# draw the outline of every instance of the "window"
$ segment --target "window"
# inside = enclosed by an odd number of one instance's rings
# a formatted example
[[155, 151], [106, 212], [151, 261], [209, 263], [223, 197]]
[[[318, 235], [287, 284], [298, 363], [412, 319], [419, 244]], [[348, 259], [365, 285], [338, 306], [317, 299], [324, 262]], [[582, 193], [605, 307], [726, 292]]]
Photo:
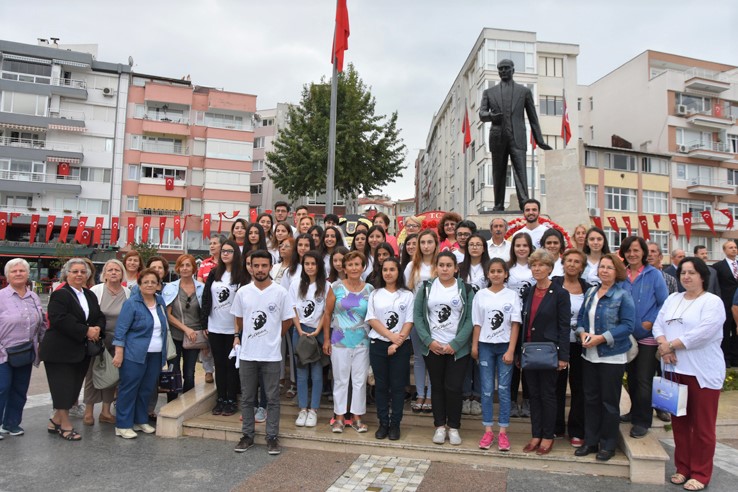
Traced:
[[274, 118], [269, 118], [267, 119], [263, 119], [262, 122], [262, 127], [267, 127], [274, 126]]
[[709, 185], [713, 185], [713, 174], [716, 169], [708, 166], [703, 166], [692, 164], [677, 163], [676, 169], [677, 173], [676, 179], [686, 181], [688, 185], [699, 185], [697, 184]]
[[645, 173], [661, 174], [664, 175], [668, 174], [668, 163], [665, 159], [661, 159], [649, 157], [641, 157], [641, 171]]
[[205, 112], [204, 118], [205, 126], [219, 128], [240, 130], [244, 129], [243, 117], [234, 115]]
[[606, 228], [604, 232], [605, 232], [610, 250], [615, 251], [619, 248], [623, 240], [628, 236], [626, 228], [621, 228], [616, 231], [611, 228]]
[[707, 148], [712, 149], [713, 145], [713, 132], [703, 132], [682, 128], [676, 128], [676, 141], [677, 145], [685, 145], [688, 149], [703, 148]]
[[81, 181], [98, 182], [108, 183], [111, 182], [111, 169], [93, 168], [83, 167], [79, 169], [79, 177]]
[[206, 157], [211, 158], [234, 160], [246, 162], [252, 160], [253, 156], [253, 148], [252, 143], [239, 141], [215, 139], [208, 139], [206, 145]]
[[23, 181], [43, 181], [45, 176], [46, 165], [42, 162], [13, 159], [0, 159], [0, 179]]
[[[324, 205], [326, 202], [326, 193], [315, 193], [307, 196], [307, 205]], [[334, 201], [335, 199], [334, 205], [345, 205], [345, 199], [337, 195], [334, 195]]]
[[253, 144], [254, 146], [254, 148], [264, 148], [265, 144], [265, 137], [261, 136], [263, 137], [256, 137]]
[[669, 240], [670, 234], [665, 231], [649, 231], [651, 241], [657, 243], [660, 247], [663, 253], [669, 251]]
[[591, 112], [594, 108], [594, 106], [593, 97], [589, 97], [589, 108]]
[[580, 111], [581, 111], [582, 107], [582, 98], [580, 97], [578, 98], [577, 99], [577, 110]]
[[[738, 135], [732, 134], [727, 134], [727, 151], [733, 153], [738, 153]], [[735, 119], [738, 119], [738, 115], [736, 115]]]
[[562, 137], [555, 135], [543, 135], [545, 143], [552, 147], [555, 150], [564, 148], [564, 141]]
[[541, 195], [546, 195], [546, 183], [545, 174], [540, 174], [539, 178], [540, 192]]
[[128, 167], [128, 180], [133, 181], [138, 181], [140, 176], [140, 169], [138, 165], [133, 164], [129, 164]]
[[611, 210], [634, 212], [637, 211], [636, 202], [636, 190], [632, 189], [612, 187], [605, 187], [605, 208]]
[[136, 196], [127, 196], [126, 199], [126, 211], [133, 212], [137, 212], [138, 210], [138, 197]]
[[164, 153], [171, 154], [186, 155], [188, 150], [183, 140], [165, 137], [141, 136], [141, 149], [145, 152]]
[[563, 107], [563, 98], [556, 96], [539, 96], [540, 113], [543, 115], [560, 116], [564, 114]]
[[498, 40], [488, 39], [485, 41], [486, 53], [486, 69], [496, 71], [498, 62], [504, 59], [509, 59], [513, 61], [517, 73], [535, 73], [535, 44], [505, 40]]
[[8, 80], [12, 80], [24, 82], [29, 82], [43, 84], [50, 84], [51, 80], [51, 64], [43, 64], [24, 61], [5, 59], [2, 64], [2, 78]]
[[5, 195], [3, 199], [3, 205], [10, 207], [32, 207], [32, 196], [28, 195]]
[[[174, 240], [174, 231], [170, 228], [165, 228], [163, 240], [161, 245], [161, 249], [182, 249], [182, 244], [181, 239]], [[159, 228], [152, 227], [149, 232], [148, 239], [148, 243], [159, 247]], [[135, 229], [135, 238], [137, 242], [141, 242], [141, 226], [137, 226]]]
[[738, 185], [738, 170], [734, 169], [728, 169], [727, 172], [727, 181], [729, 185]]
[[586, 206], [588, 209], [593, 208], [598, 208], [598, 196], [597, 198], [598, 186], [596, 185], [585, 185], [585, 192]]
[[470, 182], [470, 198], [473, 199], [475, 198], [475, 181], [473, 178]]
[[18, 114], [22, 114], [40, 116], [47, 116], [48, 102], [48, 96], [44, 96], [24, 93], [10, 92], [5, 91], [2, 95], [2, 111]]
[[706, 246], [708, 258], [713, 258], [713, 246], [714, 242], [708, 237], [692, 235], [689, 242], [687, 242], [686, 236], [680, 236], [676, 241], [676, 248], [682, 249], [687, 252], [687, 256], [693, 256], [694, 247], [698, 245]]
[[160, 179], [165, 179], [170, 177], [175, 179], [175, 181], [186, 181], [186, 170], [174, 168], [141, 164], [141, 178]]
[[551, 77], [563, 77], [563, 58], [551, 57], [539, 57], [538, 61], [539, 65], [539, 75]]
[[109, 152], [107, 153], [113, 152], [114, 144], [114, 140], [111, 138], [106, 138], [105, 141], [105, 152]]
[[665, 192], [652, 191], [648, 190], [643, 190], [643, 213], [668, 214], [668, 194]]
[[81, 198], [77, 199], [73, 198], [55, 198], [55, 208], [65, 210], [78, 211], [82, 214], [105, 215], [109, 213], [109, 200], [91, 199]]
[[698, 200], [676, 199], [675, 206], [675, 212], [679, 217], [684, 213], [688, 212], [692, 212], [694, 218], [699, 216], [700, 212], [712, 209], [711, 202]]
[[688, 113], [706, 112], [710, 112], [712, 108], [711, 103], [711, 98], [690, 94], [678, 93], [676, 99], [677, 105], [685, 106]]
[[624, 171], [636, 171], [636, 160], [634, 156], [623, 154], [606, 153], [606, 159], [608, 169]]
[[263, 171], [264, 169], [264, 160], [258, 159], [260, 160], [254, 160], [252, 164], [252, 171]]
[[[511, 188], [515, 187], [512, 176], [512, 166], [507, 166], [506, 177], [506, 187]], [[531, 166], [526, 166], [527, 182], [527, 187], [530, 189], [533, 185], [533, 170]], [[489, 186], [492, 186], [494, 184], [490, 181]], [[492, 178], [490, 173], [490, 180], [493, 179]], [[491, 173], [491, 168], [489, 172]]]
[[250, 185], [250, 193], [253, 194], [261, 194], [263, 191], [263, 186], [262, 184], [259, 184], [255, 185]]
[[598, 152], [596, 151], [589, 150], [585, 150], [585, 167], [598, 167]]

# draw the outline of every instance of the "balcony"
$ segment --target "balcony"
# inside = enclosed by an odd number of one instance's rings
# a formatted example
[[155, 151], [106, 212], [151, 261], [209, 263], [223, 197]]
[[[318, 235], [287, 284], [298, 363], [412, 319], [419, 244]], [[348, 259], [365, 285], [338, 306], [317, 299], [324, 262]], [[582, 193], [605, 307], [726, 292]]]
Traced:
[[695, 67], [684, 72], [685, 82], [685, 89], [713, 93], [718, 94], [730, 89], [730, 83], [725, 75], [719, 72]]
[[64, 142], [51, 141], [39, 139], [29, 139], [6, 137], [0, 137], [0, 145], [20, 148], [39, 149], [43, 149], [57, 151], [74, 152], [83, 153], [83, 146], [79, 144]]
[[[692, 231], [710, 231], [709, 226], [705, 222], [700, 212], [701, 211], [692, 211]], [[725, 215], [713, 209], [711, 213], [715, 230], [718, 233], [724, 230], [729, 221]]]
[[137, 213], [140, 215], [149, 216], [172, 216], [183, 215], [185, 211], [181, 210], [155, 209], [149, 208], [139, 208]]
[[174, 144], [163, 142], [148, 141], [144, 140], [141, 146], [141, 151], [144, 152], [170, 154], [185, 156], [189, 156], [189, 147], [181, 144]]
[[688, 192], [715, 196], [736, 195], [736, 185], [723, 181], [704, 178], [693, 178], [689, 180], [686, 188]]
[[189, 119], [181, 113], [174, 113], [168, 114], [165, 112], [158, 112], [149, 110], [143, 117], [142, 131], [146, 133], [153, 133], [170, 135], [189, 136], [190, 132], [189, 125]]
[[68, 87], [86, 90], [86, 81], [67, 78], [55, 78], [52, 80], [52, 84], [57, 86]]
[[696, 142], [680, 146], [680, 151], [685, 150], [689, 157], [717, 161], [724, 161], [732, 159], [733, 155], [730, 150], [727, 144], [720, 142]]
[[23, 193], [28, 193], [55, 192], [79, 194], [82, 190], [81, 183], [79, 177], [61, 176], [54, 174], [25, 171], [7, 170], [0, 170], [0, 191], [11, 191]]
[[[726, 129], [732, 127], [734, 123], [733, 119], [729, 116], [721, 116], [713, 115], [711, 111], [705, 111], [703, 112], [699, 112], [692, 114], [687, 118], [687, 122], [694, 125], [714, 129]], [[720, 113], [725, 114], [721, 109]]]

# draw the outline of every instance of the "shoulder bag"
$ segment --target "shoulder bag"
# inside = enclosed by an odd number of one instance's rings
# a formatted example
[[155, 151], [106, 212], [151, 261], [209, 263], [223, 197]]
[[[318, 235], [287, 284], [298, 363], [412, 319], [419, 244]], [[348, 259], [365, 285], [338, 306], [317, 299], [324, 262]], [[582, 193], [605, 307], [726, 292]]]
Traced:
[[558, 368], [558, 350], [556, 346], [553, 342], [528, 342], [522, 344], [521, 363], [521, 369], [528, 370], [549, 370]]
[[101, 390], [113, 387], [119, 382], [119, 369], [113, 365], [113, 358], [107, 350], [105, 350], [94, 360], [92, 370], [93, 382], [93, 386], [97, 389]]
[[32, 364], [35, 360], [36, 356], [33, 341], [29, 341], [21, 344], [6, 348], [7, 358], [7, 362], [10, 367], [17, 368], [23, 367]]

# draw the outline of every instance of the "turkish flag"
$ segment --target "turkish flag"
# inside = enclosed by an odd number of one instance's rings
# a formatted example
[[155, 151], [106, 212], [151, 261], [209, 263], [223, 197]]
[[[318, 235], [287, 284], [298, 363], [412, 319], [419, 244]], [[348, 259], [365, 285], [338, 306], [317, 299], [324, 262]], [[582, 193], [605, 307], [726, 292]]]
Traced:
[[92, 244], [101, 245], [101, 237], [104, 219], [103, 217], [97, 217], [95, 221], [95, 226], [93, 235]]
[[136, 217], [129, 217], [127, 222], [127, 245], [133, 244], [135, 241], [135, 229]]
[[648, 221], [646, 216], [644, 215], [639, 215], [638, 217], [641, 228], [642, 234], [644, 239], [648, 241], [650, 240], [650, 235], [648, 227]]
[[653, 217], [654, 223], [657, 228], [660, 227], [660, 222], [661, 218], [660, 214], [653, 214]]
[[38, 225], [40, 220], [40, 215], [36, 214], [31, 215], [30, 234], [30, 241], [29, 239], [30, 244], [34, 244], [38, 229]]
[[716, 236], [713, 219], [710, 211], [709, 210], [705, 210], [700, 212], [703, 219], [706, 224], [707, 224], [714, 236]]
[[726, 226], [726, 230], [730, 230], [733, 229], [734, 223], [734, 219], [733, 215], [730, 210], [731, 209], [719, 209], [718, 211], [720, 212], [727, 217], [729, 221], [727, 225]]
[[11, 212], [9, 216], [9, 218], [8, 225], [12, 226], [13, 220], [13, 219], [21, 216], [23, 214], [15, 212]]
[[65, 216], [64, 215], [59, 238], [59, 242], [63, 242], [66, 243], [67, 239], [68, 232], [71, 226], [72, 216]]
[[6, 231], [8, 220], [8, 216], [7, 212], [0, 212], [0, 240], [5, 240], [6, 235]]
[[202, 234], [202, 238], [207, 240], [210, 236], [211, 214], [205, 214], [203, 218], [202, 228], [203, 228]]
[[257, 217], [258, 217], [257, 211], [255, 208], [251, 208], [250, 211], [250, 220], [252, 223], [257, 221]]
[[667, 214], [669, 215], [669, 219], [676, 238], [677, 240], [679, 237], [679, 229], [677, 219], [677, 215], [675, 214]]
[[150, 226], [151, 226], [151, 216], [147, 216], [143, 218], [143, 222], [141, 240], [142, 243], [148, 243]]
[[180, 216], [178, 215], [174, 217], [174, 240], [181, 239], [181, 225]]
[[596, 227], [600, 228], [598, 229], [603, 229], [603, 225], [601, 217], [597, 216], [593, 216], [592, 219]]
[[219, 219], [218, 226], [218, 233], [220, 236], [222, 229], [222, 221], [223, 217], [225, 214], [225, 212], [218, 212]]
[[163, 241], [167, 218], [165, 216], [161, 216], [159, 220], [159, 246], [161, 247]]
[[692, 213], [690, 212], [686, 212], [682, 214], [685, 234], [688, 243], [690, 241], [691, 231], [692, 217]]
[[119, 235], [119, 217], [114, 217], [112, 218], [111, 229], [111, 237], [110, 242], [111, 246], [117, 244]]
[[614, 229], [616, 233], [619, 232], [619, 226], [615, 217], [607, 217], [608, 221], [613, 229]]
[[79, 243], [84, 245], [89, 246], [91, 241], [92, 235], [90, 229], [84, 228], [81, 233], [80, 236]]
[[271, 215], [272, 215], [273, 211], [270, 209], [266, 209], [265, 212], [266, 214]]
[[69, 176], [70, 174], [70, 167], [69, 163], [64, 162], [60, 162], [57, 168], [57, 175], [60, 176]]
[[174, 178], [172, 177], [166, 177], [165, 180], [165, 189], [169, 191], [173, 190], [174, 188]]
[[81, 216], [78, 221], [78, 223], [74, 238], [78, 243], [82, 243], [82, 234], [85, 229], [86, 225], [87, 217]]
[[465, 105], [465, 114], [464, 119], [462, 125], [461, 132], [464, 136], [463, 138], [462, 151], [465, 153], [471, 143], [472, 138], [471, 135], [470, 124], [468, 112], [468, 107], [467, 109]]
[[563, 99], [563, 110], [561, 130], [561, 136], [564, 140], [565, 144], [563, 145], [566, 147], [570, 140], [572, 135], [571, 127], [570, 125], [568, 109], [565, 97]]
[[46, 240], [47, 244], [50, 240], [51, 236], [52, 235], [56, 217], [54, 215], [50, 215], [47, 217], [46, 230]]
[[402, 231], [404, 227], [404, 217], [402, 216], [397, 216], [397, 217], [398, 231]]
[[716, 99], [713, 109], [713, 115], [717, 117], [722, 117], [723, 110], [719, 99]]
[[626, 225], [628, 237], [629, 236], [633, 235], [632, 234], [630, 217], [626, 215], [627, 216], [623, 216], [622, 219], [625, 225]]
[[530, 137], [530, 141], [533, 151], [535, 151], [537, 147], [537, 144], [534, 138], [533, 132], [531, 131]]
[[343, 72], [343, 67], [344, 53], [348, 48], [348, 39], [350, 35], [349, 19], [347, 7], [347, 0], [338, 0], [336, 12], [336, 21], [332, 51], [331, 62], [335, 64], [338, 72]]

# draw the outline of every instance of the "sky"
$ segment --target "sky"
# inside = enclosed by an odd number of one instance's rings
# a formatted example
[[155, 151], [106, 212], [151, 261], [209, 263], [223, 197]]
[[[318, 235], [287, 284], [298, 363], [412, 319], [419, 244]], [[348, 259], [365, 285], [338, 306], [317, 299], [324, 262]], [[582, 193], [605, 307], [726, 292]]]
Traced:
[[[704, 3], [682, 0], [622, 0], [615, 2], [596, 0], [518, 0], [514, 2], [493, 0], [348, 0], [351, 33], [344, 63], [352, 62], [376, 99], [376, 114], [398, 113], [398, 122], [407, 151], [405, 175], [381, 190], [395, 199], [413, 197], [414, 158], [425, 145], [430, 123], [484, 27], [536, 32], [539, 41], [579, 44], [578, 84], [590, 84], [648, 48], [738, 66], [738, 1], [714, 0]], [[179, 78], [189, 74], [194, 84], [257, 95], [258, 109], [274, 108], [278, 102], [298, 103], [303, 85], [331, 75], [330, 57], [336, 0], [156, 0], [152, 1], [68, 0], [64, 2], [0, 0], [0, 39], [33, 44], [40, 38], [58, 37], [61, 44], [99, 44], [98, 60], [125, 64], [132, 55], [136, 72]]]

